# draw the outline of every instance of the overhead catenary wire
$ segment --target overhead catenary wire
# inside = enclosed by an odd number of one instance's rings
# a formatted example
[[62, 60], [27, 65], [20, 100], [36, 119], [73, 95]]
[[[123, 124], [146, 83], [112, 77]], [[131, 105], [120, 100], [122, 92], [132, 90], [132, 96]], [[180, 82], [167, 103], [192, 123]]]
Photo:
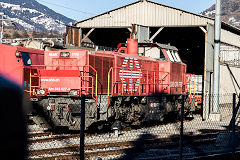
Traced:
[[96, 15], [96, 13], [93, 13], [84, 11], [78, 10], [64, 6], [58, 4], [52, 3], [42, 0], [37, 0], [37, 1], [52, 5], [64, 8], [70, 10], [80, 13], [91, 15]]

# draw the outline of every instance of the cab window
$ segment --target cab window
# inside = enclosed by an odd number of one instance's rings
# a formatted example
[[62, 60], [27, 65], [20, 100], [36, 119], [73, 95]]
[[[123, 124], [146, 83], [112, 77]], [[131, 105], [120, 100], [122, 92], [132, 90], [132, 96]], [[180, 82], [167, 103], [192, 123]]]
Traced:
[[181, 62], [181, 60], [177, 52], [177, 51], [172, 50], [168, 50], [166, 51], [168, 56], [170, 60], [170, 61], [175, 62]]
[[25, 52], [21, 52], [22, 57], [24, 65], [27, 66], [33, 65], [32, 64], [31, 59], [29, 55], [29, 53]]
[[167, 59], [164, 54], [161, 48], [160, 51], [160, 61], [167, 61]]

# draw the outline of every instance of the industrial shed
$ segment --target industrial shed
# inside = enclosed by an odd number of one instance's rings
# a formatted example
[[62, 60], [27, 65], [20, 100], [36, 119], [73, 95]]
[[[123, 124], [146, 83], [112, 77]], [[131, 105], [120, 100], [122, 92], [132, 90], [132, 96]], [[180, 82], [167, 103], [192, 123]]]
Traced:
[[[116, 47], [118, 43], [121, 43], [126, 41], [132, 31], [132, 25], [136, 24], [136, 38], [141, 42], [156, 42], [166, 44], [170, 44], [177, 47], [182, 60], [187, 64], [187, 72], [199, 75], [203, 75], [203, 92], [204, 96], [212, 93], [213, 63], [214, 37], [214, 19], [158, 3], [147, 0], [141, 0], [130, 4], [107, 12], [85, 20], [78, 22], [72, 26], [67, 26], [65, 41], [66, 46], [70, 46], [81, 47], [86, 41], [95, 45], [101, 46]], [[220, 92], [221, 94], [239, 92], [236, 81], [232, 81], [233, 77], [226, 65], [228, 63], [233, 74], [240, 84], [239, 72], [240, 74], [240, 30], [226, 23], [222, 22], [221, 39], [221, 55], [220, 59], [221, 65]], [[204, 118], [207, 118], [209, 111], [211, 111], [209, 103], [203, 103]]]

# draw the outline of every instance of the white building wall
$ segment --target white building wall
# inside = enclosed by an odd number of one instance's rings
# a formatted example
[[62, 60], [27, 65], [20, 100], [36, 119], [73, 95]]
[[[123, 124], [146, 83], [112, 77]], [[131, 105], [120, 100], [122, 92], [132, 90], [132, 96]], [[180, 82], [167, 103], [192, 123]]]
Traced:
[[[237, 86], [232, 77], [226, 65], [220, 65], [220, 94], [226, 94], [237, 93], [235, 92], [240, 93], [239, 91], [240, 91]], [[240, 86], [240, 68], [234, 67], [230, 67], [230, 68], [238, 83]]]

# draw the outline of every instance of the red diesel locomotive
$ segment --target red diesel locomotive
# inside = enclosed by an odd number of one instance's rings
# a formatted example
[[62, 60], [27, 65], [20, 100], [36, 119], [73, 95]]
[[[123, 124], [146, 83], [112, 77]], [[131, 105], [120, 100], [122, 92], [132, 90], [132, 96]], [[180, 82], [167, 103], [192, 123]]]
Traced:
[[[156, 43], [150, 43], [138, 44], [137, 39], [128, 39], [126, 44], [118, 44], [118, 52], [108, 51], [92, 51], [77, 49], [70, 49], [54, 51], [45, 51], [44, 66], [32, 66], [42, 68], [37, 71], [39, 78], [39, 85], [30, 87], [30, 92], [32, 97], [36, 97], [39, 101], [44, 111], [49, 117], [54, 126], [66, 126], [70, 129], [79, 129], [81, 94], [87, 95], [86, 104], [86, 120], [85, 125], [87, 129], [91, 125], [101, 127], [105, 124], [112, 124], [112, 126], [119, 127], [120, 122], [131, 124], [139, 124], [146, 121], [153, 121], [163, 120], [164, 116], [171, 112], [179, 112], [181, 95], [185, 94], [186, 76], [186, 65], [181, 60], [175, 47]], [[191, 109], [188, 99], [186, 99], [186, 109]]]
[[[53, 126], [65, 126], [72, 130], [79, 130], [81, 112], [80, 108], [81, 100], [81, 94], [86, 94], [86, 105], [85, 114], [86, 120], [85, 124], [86, 128], [93, 126], [100, 128], [104, 125], [107, 124], [120, 128], [120, 122], [127, 123], [133, 125], [148, 121], [162, 121], [167, 114], [174, 112], [178, 113], [180, 109], [181, 94], [187, 94], [186, 66], [179, 57], [177, 48], [172, 46], [155, 43], [144, 43], [138, 44], [137, 39], [128, 39], [126, 44], [118, 44], [118, 52], [110, 51], [93, 51], [78, 49], [69, 49], [53, 51], [44, 51], [15, 46], [0, 45], [1, 53], [5, 59], [1, 58], [1, 63], [0, 72], [23, 86], [37, 106], [36, 116], [47, 116]], [[185, 108], [188, 110], [194, 109], [194, 105], [190, 105], [190, 99], [186, 98]]]

